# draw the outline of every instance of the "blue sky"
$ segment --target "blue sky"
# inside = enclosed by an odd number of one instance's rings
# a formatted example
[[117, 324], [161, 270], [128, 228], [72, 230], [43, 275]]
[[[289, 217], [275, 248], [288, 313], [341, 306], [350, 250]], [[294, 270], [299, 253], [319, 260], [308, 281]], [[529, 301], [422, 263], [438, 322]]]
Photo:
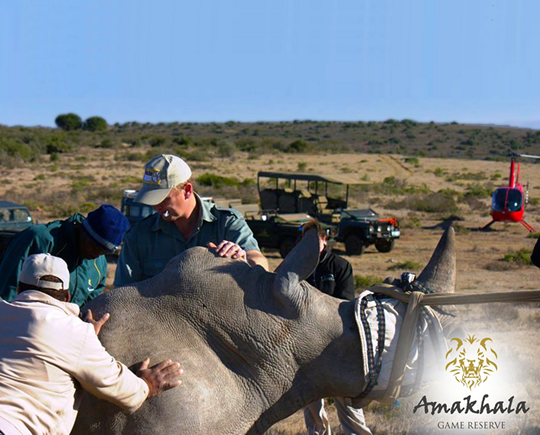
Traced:
[[540, 3], [536, 0], [325, 0], [231, 0], [227, 1], [137, 0], [20, 0], [0, 3], [0, 125], [53, 125], [56, 115], [73, 111], [83, 118], [100, 115], [110, 123], [132, 121], [145, 122], [270, 121], [304, 119], [321, 120], [360, 120], [413, 119], [419, 121], [504, 124], [540, 128], [540, 25]]

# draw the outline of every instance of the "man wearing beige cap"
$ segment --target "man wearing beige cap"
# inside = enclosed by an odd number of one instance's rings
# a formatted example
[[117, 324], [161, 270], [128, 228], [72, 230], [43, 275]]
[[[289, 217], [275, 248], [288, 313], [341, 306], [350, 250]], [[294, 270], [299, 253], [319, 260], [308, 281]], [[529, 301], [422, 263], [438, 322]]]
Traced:
[[191, 179], [192, 172], [188, 165], [179, 157], [171, 155], [160, 155], [146, 164], [142, 187], [135, 200], [153, 207], [156, 213], [138, 222], [126, 235], [118, 263], [114, 283], [117, 287], [140, 281], [154, 276], [163, 270], [170, 259], [194, 246], [207, 246], [215, 249], [219, 256], [243, 260], [252, 265], [260, 265], [266, 269], [268, 265], [266, 258], [262, 255], [253, 234], [240, 213], [233, 209], [221, 208], [210, 202], [204, 201], [195, 193]]
[[111, 402], [129, 412], [135, 412], [146, 399], [181, 384], [177, 378], [182, 372], [178, 364], [167, 360], [150, 368], [148, 359], [142, 362], [136, 375], [110, 355], [100, 343], [97, 334], [109, 317], [108, 313], [98, 320], [94, 320], [89, 310], [85, 322], [79, 319], [79, 306], [69, 302], [69, 288], [70, 274], [66, 263], [63, 259], [46, 254], [32, 254], [25, 260], [21, 271], [17, 298], [12, 302], [0, 301], [0, 434], [10, 435], [49, 434], [69, 434], [73, 427], [79, 406], [81, 387], [98, 397]]

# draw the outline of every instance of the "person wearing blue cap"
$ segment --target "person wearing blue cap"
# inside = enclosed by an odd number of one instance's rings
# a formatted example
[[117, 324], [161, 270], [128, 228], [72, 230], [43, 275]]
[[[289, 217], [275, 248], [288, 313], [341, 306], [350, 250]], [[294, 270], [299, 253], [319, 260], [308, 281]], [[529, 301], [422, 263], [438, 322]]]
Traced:
[[129, 223], [125, 216], [112, 205], [104, 204], [88, 214], [86, 218], [81, 214], [77, 213], [65, 220], [58, 220], [45, 224], [35, 225], [28, 228], [12, 238], [4, 254], [0, 267], [0, 297], [7, 301], [12, 301], [17, 295], [17, 286], [21, 269], [24, 261], [29, 255], [40, 253], [48, 253], [61, 258], [67, 263], [70, 274], [70, 301], [80, 306], [99, 295], [105, 287], [107, 268], [106, 254], [116, 252], [122, 243], [125, 234], [129, 227]]

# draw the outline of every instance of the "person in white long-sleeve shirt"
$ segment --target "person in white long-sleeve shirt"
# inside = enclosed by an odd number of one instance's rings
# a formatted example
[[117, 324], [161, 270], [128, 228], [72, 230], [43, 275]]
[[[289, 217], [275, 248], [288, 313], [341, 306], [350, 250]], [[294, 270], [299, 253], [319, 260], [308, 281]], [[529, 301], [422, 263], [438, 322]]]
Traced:
[[18, 297], [12, 302], [0, 301], [0, 434], [10, 435], [45, 434], [69, 434], [76, 419], [81, 387], [98, 397], [111, 402], [129, 412], [135, 412], [145, 400], [181, 383], [178, 377], [182, 371], [179, 365], [168, 360], [149, 368], [149, 359], [144, 360], [136, 374], [112, 357], [101, 344], [97, 335], [109, 316], [105, 315], [96, 321], [90, 311], [84, 321], [79, 318], [79, 307], [69, 302], [69, 271], [63, 259], [46, 254], [34, 254], [25, 260], [19, 279]]

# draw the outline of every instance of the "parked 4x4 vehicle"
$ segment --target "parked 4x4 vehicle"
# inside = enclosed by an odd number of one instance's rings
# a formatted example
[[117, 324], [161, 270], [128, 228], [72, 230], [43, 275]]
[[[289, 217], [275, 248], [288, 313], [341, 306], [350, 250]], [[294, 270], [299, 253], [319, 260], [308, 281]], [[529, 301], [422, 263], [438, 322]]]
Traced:
[[121, 204], [121, 212], [125, 215], [129, 222], [131, 226], [132, 226], [140, 220], [154, 213], [155, 212], [151, 206], [138, 202], [134, 200], [137, 194], [137, 190], [127, 189], [124, 190]]
[[0, 201], [0, 260], [7, 245], [14, 234], [27, 228], [35, 224], [29, 210], [26, 206], [8, 201]]
[[300, 235], [299, 230], [302, 226], [312, 218], [305, 213], [285, 214], [279, 214], [273, 211], [260, 211], [256, 213], [246, 213], [245, 219], [260, 247], [275, 249], [279, 250], [281, 257], [285, 258], [295, 245]]
[[344, 175], [325, 176], [310, 174], [262, 171], [258, 173], [257, 183], [262, 210], [273, 210], [279, 213], [306, 213], [316, 218], [324, 224], [334, 227], [335, 240], [344, 243], [347, 255], [361, 255], [367, 247], [373, 244], [379, 252], [390, 252], [393, 248], [396, 239], [400, 237], [399, 222], [394, 218], [381, 218], [373, 209], [349, 209], [348, 205], [350, 185], [368, 184], [352, 176]]

